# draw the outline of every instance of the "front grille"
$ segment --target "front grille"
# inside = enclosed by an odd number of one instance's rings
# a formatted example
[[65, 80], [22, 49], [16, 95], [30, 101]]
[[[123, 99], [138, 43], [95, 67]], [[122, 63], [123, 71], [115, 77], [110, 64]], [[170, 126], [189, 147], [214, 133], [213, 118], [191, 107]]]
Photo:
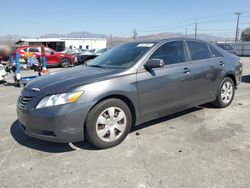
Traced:
[[29, 103], [30, 102], [34, 99], [33, 98], [32, 96], [20, 96], [18, 100], [18, 105], [22, 108], [26, 108]]

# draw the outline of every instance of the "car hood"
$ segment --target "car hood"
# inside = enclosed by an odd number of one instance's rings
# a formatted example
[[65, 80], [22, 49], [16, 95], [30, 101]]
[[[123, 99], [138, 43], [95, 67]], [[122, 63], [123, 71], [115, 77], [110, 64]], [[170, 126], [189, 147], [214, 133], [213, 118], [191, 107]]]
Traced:
[[66, 92], [72, 88], [83, 85], [110, 78], [117, 76], [123, 70], [119, 69], [102, 68], [94, 67], [87, 67], [86, 65], [83, 65], [79, 66], [62, 71], [54, 72], [47, 75], [46, 76], [42, 76], [33, 80], [28, 83], [25, 87], [26, 90], [34, 90], [42, 92], [47, 94], [58, 93]]

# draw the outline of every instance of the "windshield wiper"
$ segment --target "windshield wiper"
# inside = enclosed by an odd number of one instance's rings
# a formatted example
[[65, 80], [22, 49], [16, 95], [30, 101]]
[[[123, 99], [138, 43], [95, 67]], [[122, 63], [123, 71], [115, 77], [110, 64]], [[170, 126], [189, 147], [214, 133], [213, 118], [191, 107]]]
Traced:
[[101, 68], [105, 68], [105, 67], [98, 65], [89, 65], [87, 64], [88, 67], [94, 67]]

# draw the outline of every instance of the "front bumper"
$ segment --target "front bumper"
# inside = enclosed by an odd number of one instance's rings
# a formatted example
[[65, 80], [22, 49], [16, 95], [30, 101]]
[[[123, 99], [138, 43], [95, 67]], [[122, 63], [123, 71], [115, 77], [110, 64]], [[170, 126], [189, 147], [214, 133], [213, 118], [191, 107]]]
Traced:
[[17, 105], [17, 114], [20, 125], [22, 129], [28, 136], [44, 140], [63, 143], [76, 142], [84, 140], [84, 123], [88, 113], [91, 108], [93, 104], [87, 103], [84, 104], [74, 103], [69, 104], [51, 107], [39, 109], [23, 109]]

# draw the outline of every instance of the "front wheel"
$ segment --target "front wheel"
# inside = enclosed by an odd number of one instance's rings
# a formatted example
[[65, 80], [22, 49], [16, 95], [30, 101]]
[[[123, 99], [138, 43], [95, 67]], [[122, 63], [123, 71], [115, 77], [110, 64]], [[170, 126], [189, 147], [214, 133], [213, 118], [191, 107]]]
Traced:
[[218, 91], [216, 100], [213, 103], [213, 105], [219, 108], [224, 108], [230, 105], [233, 100], [235, 92], [235, 85], [232, 79], [228, 77], [225, 77], [222, 81], [221, 83]]
[[119, 144], [125, 139], [129, 132], [132, 124], [132, 118], [130, 110], [128, 106], [122, 101], [118, 99], [108, 99], [101, 102], [94, 107], [89, 113], [85, 124], [86, 128], [86, 137], [89, 142], [93, 145], [98, 148], [103, 148], [101, 149], [112, 147]]
[[68, 68], [70, 65], [70, 60], [65, 58], [64, 58], [60, 60], [60, 65], [64, 68]]

